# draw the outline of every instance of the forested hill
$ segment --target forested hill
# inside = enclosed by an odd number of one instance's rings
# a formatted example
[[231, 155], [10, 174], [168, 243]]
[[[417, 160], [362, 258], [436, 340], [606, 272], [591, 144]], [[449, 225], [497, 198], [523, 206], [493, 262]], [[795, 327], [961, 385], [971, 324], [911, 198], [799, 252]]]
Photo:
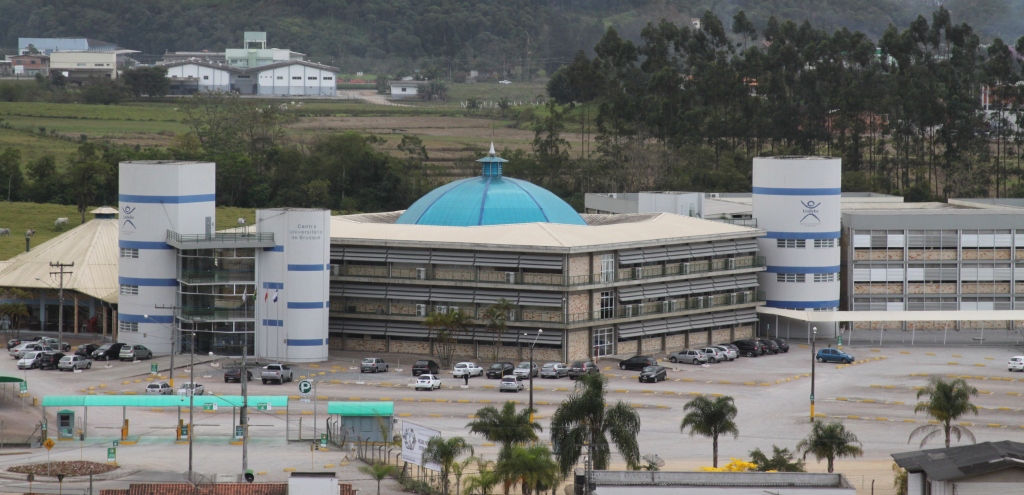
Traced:
[[904, 28], [919, 14], [929, 15], [940, 2], [953, 14], [953, 22], [967, 22], [986, 40], [995, 36], [1016, 40], [1024, 30], [1024, 0], [719, 0], [159, 0], [0, 0], [0, 47], [16, 48], [18, 37], [84, 36], [113, 42], [151, 54], [175, 51], [240, 47], [243, 30], [267, 30], [271, 46], [307, 53], [312, 59], [340, 66], [346, 70], [391, 71], [431, 66], [439, 70], [498, 69], [526, 66], [551, 72], [580, 49], [591, 50], [608, 26], [614, 26], [623, 37], [636, 39], [645, 23], [663, 18], [681, 24], [711, 8], [720, 18], [729, 19], [742, 9], [760, 30], [771, 15], [800, 22], [807, 18], [817, 28], [829, 31], [844, 27], [878, 38], [890, 23]]

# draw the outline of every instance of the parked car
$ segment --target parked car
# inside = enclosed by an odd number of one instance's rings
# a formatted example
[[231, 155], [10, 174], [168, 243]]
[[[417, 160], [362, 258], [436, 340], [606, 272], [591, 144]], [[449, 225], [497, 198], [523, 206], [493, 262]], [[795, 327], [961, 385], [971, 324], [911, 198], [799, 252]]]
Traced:
[[435, 375], [440, 373], [440, 367], [434, 360], [417, 360], [412, 367], [412, 376], [418, 376], [422, 374], [433, 374]]
[[32, 369], [39, 367], [40, 358], [43, 354], [43, 351], [26, 351], [17, 362], [17, 366], [19, 370]]
[[277, 363], [274, 363], [264, 366], [261, 372], [261, 378], [264, 385], [271, 381], [275, 381], [279, 384], [293, 381], [293, 372], [289, 366]]
[[771, 355], [780, 354], [781, 350], [777, 343], [770, 339], [755, 339], [765, 348], [764, 354], [773, 354]]
[[23, 340], [19, 338], [12, 338], [7, 341], [7, 350], [9, 351], [15, 347], [23, 343]]
[[436, 375], [428, 373], [420, 374], [415, 384], [415, 390], [432, 390], [441, 388], [441, 379]]
[[737, 346], [740, 355], [748, 357], [757, 357], [763, 354], [763, 347], [757, 341], [751, 340], [739, 340], [732, 343]]
[[86, 357], [90, 357], [94, 351], [100, 347], [99, 345], [95, 344], [82, 344], [76, 347], [74, 354], [76, 355]]
[[641, 371], [648, 366], [656, 365], [657, 363], [655, 358], [648, 356], [633, 356], [619, 363], [620, 370], [632, 370]]
[[73, 371], [81, 369], [90, 369], [92, 361], [89, 359], [81, 356], [69, 355], [65, 355], [57, 364], [59, 371], [69, 370]]
[[388, 365], [382, 358], [364, 358], [360, 365], [360, 373], [370, 372], [377, 373], [382, 371], [386, 373], [389, 369]]
[[[233, 381], [241, 383], [241, 377], [242, 367], [234, 367], [226, 370], [224, 374], [224, 379], [225, 383]], [[246, 372], [247, 381], [252, 381], [252, 371], [247, 369]]]
[[515, 367], [511, 362], [496, 362], [490, 366], [486, 372], [486, 377], [490, 379], [499, 379], [505, 376], [512, 375], [514, 371]]
[[817, 362], [840, 362], [844, 364], [850, 364], [855, 360], [854, 356], [846, 353], [838, 349], [832, 348], [819, 349], [816, 355]]
[[504, 392], [508, 391], [513, 392], [517, 392], [525, 389], [523, 381], [520, 377], [512, 375], [513, 376], [506, 376], [502, 377], [499, 387], [499, 392]]
[[148, 395], [173, 395], [174, 392], [172, 388], [168, 383], [164, 382], [154, 382], [147, 385], [145, 392]]
[[540, 378], [552, 378], [557, 379], [568, 375], [569, 368], [563, 363], [551, 362], [545, 364], [541, 367], [540, 374]]
[[729, 361], [735, 360], [738, 356], [737, 351], [733, 347], [725, 345], [717, 345], [713, 347], [719, 350], [725, 357]]
[[109, 343], [102, 345], [92, 353], [93, 360], [109, 361], [111, 359], [118, 359], [121, 349], [127, 344], [119, 343]]
[[775, 342], [778, 346], [781, 352], [788, 353], [790, 346], [786, 340], [782, 338], [772, 338], [771, 340]]
[[708, 363], [717, 363], [721, 361], [727, 360], [727, 357], [720, 352], [717, 348], [713, 347], [699, 348], [698, 351], [703, 353], [707, 358]]
[[1024, 356], [1014, 356], [1009, 359], [1008, 364], [1008, 371], [1020, 371], [1024, 372]]
[[600, 370], [595, 363], [588, 361], [576, 361], [570, 365], [567, 375], [572, 380], [576, 380], [581, 376], [587, 374], [599, 374]]
[[453, 377], [457, 378], [461, 378], [468, 374], [469, 377], [478, 376], [483, 376], [484, 369], [473, 362], [460, 362], [455, 365], [453, 369]]
[[654, 365], [644, 368], [639, 376], [639, 382], [643, 383], [646, 382], [652, 382], [656, 383], [667, 379], [667, 370], [665, 367], [658, 365]]
[[71, 347], [69, 343], [65, 342], [59, 342], [57, 338], [45, 337], [38, 341], [50, 349], [62, 352], [69, 352]]
[[153, 358], [152, 351], [142, 345], [124, 345], [121, 349], [118, 355], [119, 360], [124, 361], [128, 360], [131, 361], [147, 359]]
[[520, 362], [513, 371], [513, 375], [524, 378], [529, 378], [530, 376], [537, 377], [539, 374], [539, 368], [535, 362]]
[[40, 369], [58, 369], [58, 362], [66, 355], [60, 352], [50, 351], [48, 352], [44, 351], [40, 356], [38, 365]]
[[48, 348], [44, 348], [44, 346], [37, 342], [32, 341], [28, 342], [24, 342], [9, 350], [9, 355], [15, 359], [21, 359], [26, 352], [37, 352], [46, 350], [50, 350]]
[[699, 365], [707, 363], [707, 355], [697, 350], [689, 349], [684, 349], [670, 354], [669, 353], [668, 360], [673, 363], [682, 363]]
[[190, 382], [184, 382], [179, 388], [177, 392], [178, 396], [189, 396], [190, 394], [195, 395], [204, 395], [205, 390], [203, 385], [201, 384]]

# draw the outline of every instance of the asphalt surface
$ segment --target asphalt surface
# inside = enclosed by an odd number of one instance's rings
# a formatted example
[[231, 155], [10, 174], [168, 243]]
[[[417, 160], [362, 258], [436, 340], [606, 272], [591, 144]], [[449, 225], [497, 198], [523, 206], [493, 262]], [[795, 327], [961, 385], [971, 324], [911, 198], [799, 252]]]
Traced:
[[[1024, 373], [1009, 373], [1005, 365], [1009, 356], [1024, 354], [1020, 349], [984, 347], [951, 348], [845, 347], [858, 358], [854, 365], [820, 364], [815, 365], [816, 413], [824, 418], [842, 420], [863, 444], [864, 458], [836, 460], [837, 471], [845, 472], [861, 493], [870, 493], [871, 480], [875, 480], [875, 494], [891, 493], [891, 453], [918, 449], [918, 442], [908, 443], [909, 433], [929, 419], [913, 412], [917, 391], [932, 377], [964, 377], [981, 392], [974, 402], [982, 408], [978, 415], [963, 420], [979, 440], [1024, 440]], [[669, 381], [639, 384], [636, 371], [619, 371], [617, 358], [598, 362], [610, 382], [608, 401], [622, 401], [637, 409], [642, 421], [640, 440], [642, 454], [657, 454], [667, 462], [666, 469], [694, 469], [711, 464], [711, 441], [679, 430], [684, 404], [698, 394], [731, 396], [737, 401], [740, 436], [719, 439], [720, 465], [735, 457], [747, 459], [754, 447], [770, 452], [772, 444], [792, 449], [809, 431], [811, 349], [794, 343], [790, 353], [700, 366], [667, 363]], [[466, 426], [478, 409], [512, 400], [526, 407], [530, 392], [502, 393], [497, 390], [498, 381], [474, 376], [467, 387], [444, 371], [441, 391], [414, 391], [409, 366], [414, 356], [378, 355], [392, 363], [389, 373], [363, 374], [354, 369], [362, 353], [333, 353], [330, 361], [317, 366], [295, 365], [296, 383], [302, 376], [316, 381], [316, 433], [323, 431], [328, 401], [394, 401], [397, 419], [440, 430], [444, 436], [464, 436], [478, 455], [494, 459], [498, 448], [476, 435], [468, 435]], [[308, 441], [314, 437], [314, 403], [299, 402], [297, 383], [263, 384], [258, 379], [249, 382], [249, 395], [293, 395], [287, 411], [251, 411], [249, 463], [260, 481], [283, 481], [291, 470], [333, 471], [371, 493], [377, 486], [356, 470], [351, 454], [333, 447], [325, 452], [310, 452]], [[130, 480], [181, 480], [188, 465], [188, 445], [175, 444], [174, 427], [180, 410], [127, 409], [132, 438], [137, 444], [118, 446], [119, 479], [94, 482], [94, 488], [125, 487]], [[150, 378], [150, 364], [155, 361], [166, 378], [167, 357], [138, 363], [95, 363], [92, 369], [78, 373], [32, 370], [19, 373], [12, 359], [0, 359], [0, 373], [28, 377], [31, 397], [55, 394], [142, 394]], [[233, 419], [230, 407], [204, 413], [201, 397], [196, 397], [193, 469], [213, 479], [218, 474], [241, 473], [241, 447], [230, 443]], [[86, 442], [59, 441], [50, 453], [51, 459], [83, 459], [106, 462], [106, 448], [118, 437], [122, 411], [90, 410]], [[6, 399], [0, 399], [5, 441], [24, 441], [41, 416], [41, 408], [23, 405], [8, 392]], [[549, 418], [574, 386], [573, 380], [534, 378], [534, 402], [547, 442]], [[223, 369], [229, 362], [197, 357], [193, 373], [209, 394], [238, 395], [240, 384], [223, 382]], [[0, 449], [0, 468], [46, 460], [46, 450], [38, 448]], [[0, 476], [0, 491], [27, 491], [23, 478]], [[176, 385], [187, 380], [187, 357], [176, 357]], [[88, 483], [67, 478], [63, 491], [82, 494]], [[32, 490], [57, 493], [57, 483], [35, 483]], [[808, 471], [825, 471], [825, 465], [808, 458]], [[56, 425], [55, 411], [47, 410], [50, 425]], [[179, 414], [188, 418], [187, 397]], [[395, 491], [395, 484], [384, 486], [384, 492]], [[613, 455], [617, 467], [622, 460]]]

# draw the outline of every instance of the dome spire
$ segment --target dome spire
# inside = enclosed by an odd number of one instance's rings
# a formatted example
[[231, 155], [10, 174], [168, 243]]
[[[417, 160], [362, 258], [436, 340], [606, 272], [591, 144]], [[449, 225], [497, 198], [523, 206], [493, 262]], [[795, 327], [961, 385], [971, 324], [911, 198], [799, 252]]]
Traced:
[[489, 155], [493, 157], [496, 156], [496, 152], [495, 150], [493, 140], [490, 145]]
[[502, 177], [502, 164], [508, 161], [507, 160], [497, 157], [493, 142], [492, 140], [487, 157], [476, 160], [482, 164], [482, 175], [486, 177]]

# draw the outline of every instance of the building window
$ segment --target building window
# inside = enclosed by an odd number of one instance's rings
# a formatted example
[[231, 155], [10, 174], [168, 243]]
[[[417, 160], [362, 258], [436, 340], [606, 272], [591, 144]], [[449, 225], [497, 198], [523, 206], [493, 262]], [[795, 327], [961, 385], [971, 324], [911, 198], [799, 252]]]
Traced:
[[614, 333], [613, 328], [593, 329], [593, 353], [595, 357], [611, 355], [614, 353], [613, 345], [614, 341]]
[[600, 318], [603, 319], [614, 318], [614, 302], [613, 293], [610, 291], [604, 291], [600, 293]]
[[777, 239], [777, 248], [806, 248], [806, 240], [802, 239]]
[[814, 282], [834, 282], [836, 279], [836, 273], [820, 273], [818, 274], [814, 274], [814, 279], [813, 277]]
[[317, 77], [315, 76], [308, 76], [307, 79], [310, 80], [317, 80]]
[[132, 258], [137, 259], [139, 256], [139, 250], [135, 248], [120, 248], [120, 258]]
[[800, 283], [805, 282], [805, 274], [781, 273], [777, 273], [777, 282], [798, 282]]
[[76, 63], [76, 66], [83, 67], [87, 65], [86, 63]]
[[815, 239], [814, 242], [814, 248], [835, 248], [835, 239]]
[[334, 78], [331, 76], [325, 76], [324, 75], [323, 80], [331, 80]]
[[294, 76], [293, 75], [292, 80], [301, 80], [301, 76]]
[[120, 295], [138, 295], [139, 286], [135, 285], [120, 285]]
[[102, 67], [106, 65], [107, 64], [97, 63], [95, 64], [93, 64], [97, 67]]
[[601, 282], [605, 283], [614, 282], [615, 266], [615, 255], [611, 253], [609, 254], [603, 254], [601, 258]]
[[285, 78], [282, 76], [277, 76], [276, 78], [279, 80], [283, 80]]
[[118, 328], [119, 332], [138, 332], [138, 323], [132, 322], [128, 322], [118, 321]]
[[407, 90], [407, 88], [403, 88], [405, 87], [401, 88], [401, 92], [406, 92]]
[[205, 75], [203, 77], [204, 80], [209, 80], [209, 76]]

